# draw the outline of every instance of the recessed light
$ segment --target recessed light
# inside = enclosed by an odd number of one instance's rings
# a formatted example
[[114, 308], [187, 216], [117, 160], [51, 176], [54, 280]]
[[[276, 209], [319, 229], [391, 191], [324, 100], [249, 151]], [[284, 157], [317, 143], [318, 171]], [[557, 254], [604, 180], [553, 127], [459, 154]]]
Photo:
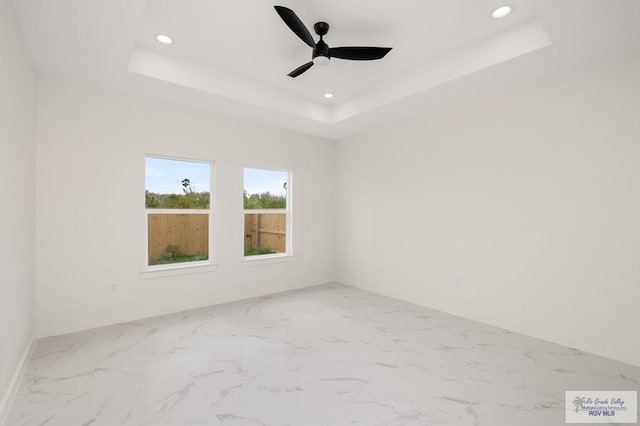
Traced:
[[512, 11], [512, 7], [510, 6], [502, 6], [497, 8], [491, 13], [491, 17], [495, 19], [498, 19], [503, 18], [510, 14]]
[[324, 96], [324, 98], [329, 99], [334, 97], [334, 94], [332, 93], [326, 93], [322, 96]]
[[169, 45], [173, 43], [173, 39], [169, 36], [163, 34], [160, 34], [156, 35], [156, 40], [160, 43], [165, 45]]

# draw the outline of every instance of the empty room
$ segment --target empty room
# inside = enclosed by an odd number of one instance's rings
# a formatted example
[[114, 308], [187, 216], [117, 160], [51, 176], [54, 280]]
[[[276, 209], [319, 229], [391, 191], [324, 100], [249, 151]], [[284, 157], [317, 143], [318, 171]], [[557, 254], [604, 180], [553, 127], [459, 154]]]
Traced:
[[640, 383], [640, 0], [401, 0], [397, 1], [129, 0], [0, 0], [0, 177], [3, 201], [0, 221], [0, 426], [552, 426], [568, 424], [637, 424]]

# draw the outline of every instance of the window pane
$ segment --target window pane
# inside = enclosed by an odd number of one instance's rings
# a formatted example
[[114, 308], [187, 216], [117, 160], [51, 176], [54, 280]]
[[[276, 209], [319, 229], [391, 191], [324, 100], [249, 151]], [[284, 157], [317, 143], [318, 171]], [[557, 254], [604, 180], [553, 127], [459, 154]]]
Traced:
[[177, 209], [209, 209], [210, 201], [211, 164], [207, 163], [194, 162], [146, 157], [146, 169], [145, 204], [146, 208]]
[[149, 265], [157, 265], [208, 260], [208, 227], [209, 214], [148, 214], [148, 251]]
[[286, 209], [288, 172], [260, 169], [244, 168], [244, 209]]
[[249, 256], [278, 253], [286, 253], [286, 214], [245, 214], [245, 241], [244, 252], [245, 256]]

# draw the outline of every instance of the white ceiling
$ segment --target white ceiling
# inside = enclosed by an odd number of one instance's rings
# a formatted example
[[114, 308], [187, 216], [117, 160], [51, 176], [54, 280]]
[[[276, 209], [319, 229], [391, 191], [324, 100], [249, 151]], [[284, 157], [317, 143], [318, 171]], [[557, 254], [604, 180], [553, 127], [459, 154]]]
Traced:
[[[508, 0], [515, 12], [500, 21], [489, 18], [491, 11], [504, 2], [497, 0], [336, 0], [308, 1], [278, 0], [274, 3], [261, 0], [13, 0], [38, 71], [45, 76], [94, 84], [192, 106], [337, 140], [394, 121], [431, 111], [482, 93], [617, 56], [640, 53], [640, 0]], [[381, 61], [362, 62], [334, 59], [327, 66], [316, 66], [294, 80], [285, 75], [310, 59], [311, 50], [288, 29], [273, 9], [275, 3], [293, 9], [312, 32], [313, 23], [324, 19], [332, 26], [324, 40], [331, 46], [366, 45], [394, 47]], [[159, 45], [153, 38], [160, 33], [171, 35], [176, 42], [170, 46]], [[330, 101], [321, 96], [327, 91], [336, 93]]]

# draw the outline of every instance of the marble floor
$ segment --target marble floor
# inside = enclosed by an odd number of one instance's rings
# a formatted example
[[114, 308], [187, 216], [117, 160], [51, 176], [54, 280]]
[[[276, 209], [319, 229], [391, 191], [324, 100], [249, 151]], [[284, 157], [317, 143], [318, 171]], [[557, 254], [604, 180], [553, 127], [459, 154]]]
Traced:
[[639, 368], [345, 286], [326, 285], [39, 340], [16, 400], [9, 414], [8, 425], [85, 426], [148, 425], [200, 426], [205, 425], [246, 426], [440, 425], [539, 426], [564, 425], [564, 390], [637, 390], [640, 386]]

